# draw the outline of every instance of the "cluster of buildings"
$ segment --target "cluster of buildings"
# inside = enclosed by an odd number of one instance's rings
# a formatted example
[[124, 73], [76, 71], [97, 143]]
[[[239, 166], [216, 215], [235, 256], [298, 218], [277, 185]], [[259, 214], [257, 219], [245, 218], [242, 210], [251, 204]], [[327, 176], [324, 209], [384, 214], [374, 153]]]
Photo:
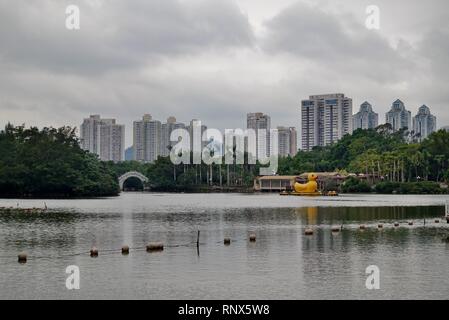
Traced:
[[[205, 125], [201, 125], [200, 120], [192, 119], [189, 124], [178, 122], [175, 117], [169, 116], [164, 124], [160, 121], [152, 118], [151, 114], [145, 114], [142, 119], [133, 123], [133, 136], [132, 157], [128, 160], [133, 160], [145, 162], [154, 162], [160, 156], [169, 156], [171, 148], [178, 142], [170, 142], [170, 136], [173, 130], [180, 129], [185, 129], [192, 138], [194, 124], [198, 121], [198, 126], [201, 126], [201, 135], [208, 129]], [[190, 139], [190, 146], [192, 150], [193, 139]], [[202, 142], [202, 146], [203, 148], [207, 142]]]
[[[352, 99], [347, 97], [344, 94], [338, 93], [337, 94], [315, 95], [301, 102], [301, 124], [302, 150], [309, 151], [316, 146], [326, 146], [336, 142], [346, 134], [350, 134], [357, 129], [375, 129], [379, 124], [379, 116], [373, 109], [372, 105], [368, 102], [362, 103], [358, 112], [353, 115], [352, 110]], [[385, 119], [385, 123], [390, 124], [393, 132], [403, 129], [408, 129], [413, 138], [420, 141], [428, 136], [437, 129], [436, 117], [432, 115], [429, 108], [425, 105], [420, 107], [417, 114], [413, 117], [410, 111], [406, 109], [404, 103], [398, 99], [392, 103], [390, 110], [386, 114]]]
[[[178, 142], [170, 142], [170, 135], [174, 129], [185, 129], [192, 138], [194, 125], [201, 128], [201, 136], [207, 130], [207, 126], [201, 124], [201, 120], [193, 119], [187, 124], [178, 121], [172, 116], [168, 117], [165, 123], [155, 119], [149, 114], [145, 114], [141, 119], [133, 123], [133, 146], [125, 150], [125, 125], [117, 124], [115, 119], [104, 119], [97, 115], [92, 115], [84, 120], [80, 127], [81, 143], [82, 148], [98, 155], [101, 160], [119, 162], [125, 160], [134, 160], [144, 162], [153, 162], [160, 156], [169, 156], [171, 148]], [[268, 157], [273, 153], [270, 133], [271, 125], [271, 117], [262, 113], [248, 113], [247, 118], [247, 129], [254, 129], [256, 133], [256, 152], [258, 158]], [[297, 154], [297, 133], [295, 127], [278, 127], [278, 154], [284, 157]], [[201, 141], [201, 150], [209, 143]], [[190, 139], [191, 149], [193, 149], [193, 139]], [[258, 129], [265, 129], [264, 134]]]
[[[271, 119], [269, 115], [257, 112], [259, 113], [247, 113], [247, 129], [253, 129], [256, 134], [256, 150], [257, 158], [261, 159], [262, 158], [268, 157], [273, 154], [270, 131], [271, 127]], [[282, 157], [293, 156], [297, 154], [297, 132], [295, 127], [291, 127], [277, 126], [278, 134], [278, 155]], [[260, 133], [259, 130], [265, 130]]]
[[[82, 148], [98, 155], [101, 160], [119, 162], [125, 160], [135, 160], [145, 162], [153, 162], [160, 156], [168, 156], [175, 142], [170, 141], [170, 135], [174, 129], [184, 129], [193, 138], [193, 126], [201, 127], [201, 135], [207, 130], [206, 126], [200, 124], [200, 120], [194, 119], [187, 124], [177, 121], [175, 117], [171, 116], [164, 123], [155, 119], [149, 114], [145, 114], [141, 120], [133, 122], [133, 146], [125, 150], [125, 125], [117, 124], [115, 119], [104, 119], [97, 115], [92, 115], [84, 120], [80, 128]], [[354, 115], [352, 99], [341, 93], [314, 95], [301, 102], [301, 150], [309, 151], [316, 146], [326, 146], [334, 143], [341, 139], [344, 135], [352, 133], [356, 129], [369, 129], [376, 128], [379, 124], [379, 117], [369, 102], [362, 103], [358, 112]], [[386, 123], [391, 125], [391, 130], [396, 131], [407, 128], [413, 137], [419, 141], [425, 138], [436, 130], [436, 118], [426, 105], [421, 106], [414, 117], [399, 98], [392, 103], [391, 109], [386, 113], [385, 119]], [[256, 134], [256, 154], [259, 159], [269, 157], [273, 152], [273, 145], [270, 132], [271, 126], [271, 119], [269, 115], [258, 112], [247, 114], [247, 129], [253, 129]], [[297, 153], [298, 137], [295, 127], [278, 126], [277, 152], [280, 157], [293, 156]], [[209, 142], [201, 142], [201, 148], [205, 147]], [[192, 148], [193, 139], [189, 140]]]

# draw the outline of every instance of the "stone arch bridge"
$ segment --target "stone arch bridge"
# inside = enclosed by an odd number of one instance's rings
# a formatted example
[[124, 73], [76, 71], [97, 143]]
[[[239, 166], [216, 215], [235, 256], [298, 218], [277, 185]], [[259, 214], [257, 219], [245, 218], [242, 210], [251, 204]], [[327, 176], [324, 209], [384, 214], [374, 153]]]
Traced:
[[131, 171], [122, 175], [118, 178], [119, 182], [120, 190], [123, 190], [124, 184], [127, 179], [134, 177], [134, 178], [138, 178], [142, 183], [145, 187], [145, 184], [149, 182], [149, 180], [146, 176], [139, 172], [135, 171]]

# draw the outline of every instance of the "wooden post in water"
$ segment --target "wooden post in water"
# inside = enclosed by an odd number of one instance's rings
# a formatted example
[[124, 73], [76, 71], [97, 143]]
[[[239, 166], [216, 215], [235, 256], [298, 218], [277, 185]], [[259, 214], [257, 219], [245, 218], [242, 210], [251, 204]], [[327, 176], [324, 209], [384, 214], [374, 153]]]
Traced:
[[445, 206], [445, 217], [448, 224], [449, 222], [449, 201], [446, 201]]
[[197, 246], [197, 253], [198, 257], [200, 256], [199, 247], [200, 231], [199, 229], [197, 235], [197, 240], [196, 244]]
[[199, 247], [199, 242], [200, 234], [200, 230], [198, 230], [197, 237], [197, 243], [196, 241], [197, 247]]

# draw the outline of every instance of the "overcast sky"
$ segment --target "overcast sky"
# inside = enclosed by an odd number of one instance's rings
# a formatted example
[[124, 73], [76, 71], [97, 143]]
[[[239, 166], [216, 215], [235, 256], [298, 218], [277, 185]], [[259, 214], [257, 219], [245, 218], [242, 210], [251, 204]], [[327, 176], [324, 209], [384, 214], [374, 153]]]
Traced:
[[[370, 101], [383, 123], [387, 111], [396, 98], [402, 99], [414, 115], [422, 104], [428, 105], [437, 117], [438, 127], [449, 124], [449, 2], [445, 0], [412, 1], [408, 0], [333, 0], [327, 1], [259, 0], [49, 0], [0, 0], [0, 126], [8, 123], [44, 126], [79, 126], [83, 119], [91, 114], [113, 117], [127, 127], [127, 145], [132, 144], [132, 122], [148, 112], [161, 121], [173, 114], [182, 123], [194, 118], [202, 119], [207, 126], [221, 129], [246, 127], [246, 113], [258, 111], [268, 113], [272, 119], [272, 126], [282, 125], [299, 127], [301, 100], [312, 94], [341, 92], [353, 98], [355, 113], [363, 101]], [[65, 7], [70, 4], [79, 5], [81, 12], [81, 30], [68, 31], [65, 26]], [[369, 30], [365, 27], [366, 7], [373, 4], [380, 8], [380, 30]]]

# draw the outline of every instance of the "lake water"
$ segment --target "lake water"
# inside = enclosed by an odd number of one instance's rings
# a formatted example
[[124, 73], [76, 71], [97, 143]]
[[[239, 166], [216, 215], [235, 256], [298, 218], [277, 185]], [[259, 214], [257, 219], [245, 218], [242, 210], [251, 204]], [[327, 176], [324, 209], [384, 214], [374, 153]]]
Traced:
[[[37, 214], [13, 213], [0, 213], [0, 299], [292, 299], [447, 299], [449, 295], [449, 245], [441, 241], [444, 236], [449, 234], [449, 224], [444, 220], [435, 224], [435, 219], [444, 216], [444, 203], [449, 200], [448, 196], [424, 196], [344, 195], [333, 198], [309, 198], [280, 196], [275, 194], [185, 194], [122, 193], [121, 197], [89, 200], [45, 200], [50, 211]], [[66, 290], [65, 283], [68, 276], [65, 272], [68, 265], [78, 265], [81, 273], [81, 290]], [[367, 277], [365, 270], [371, 265], [379, 266], [380, 273], [380, 290], [367, 290], [365, 284]], [[43, 207], [43, 200], [9, 200], [0, 200], [0, 206]], [[162, 241], [165, 245], [164, 252], [146, 253], [145, 245], [154, 241]], [[22, 264], [17, 263], [17, 254], [22, 251], [28, 252], [28, 263]], [[91, 259], [89, 251], [94, 244], [99, 250], [99, 256]], [[125, 244], [131, 247], [130, 255], [123, 256], [119, 250]], [[343, 225], [343, 230], [337, 234], [331, 232], [331, 227]], [[308, 226], [316, 231], [310, 237], [303, 234]], [[257, 242], [248, 242], [249, 233], [257, 234]], [[232, 239], [231, 245], [225, 246], [222, 241], [226, 236]], [[200, 230], [200, 244], [198, 252], [196, 244], [198, 230]], [[384, 229], [378, 230], [377, 223], [384, 223]], [[393, 222], [400, 222], [400, 227], [394, 228]], [[366, 230], [360, 230], [360, 224], [366, 224]], [[407, 224], [410, 219], [415, 223], [412, 227]]]

